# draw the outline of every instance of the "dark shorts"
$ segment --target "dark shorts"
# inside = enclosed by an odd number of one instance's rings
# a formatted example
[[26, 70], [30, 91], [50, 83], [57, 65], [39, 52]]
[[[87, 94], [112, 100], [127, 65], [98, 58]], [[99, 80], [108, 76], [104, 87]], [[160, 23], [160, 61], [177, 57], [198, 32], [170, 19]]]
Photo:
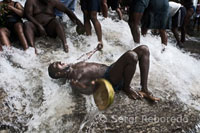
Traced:
[[146, 8], [148, 7], [149, 3], [150, 0], [132, 0], [130, 7], [130, 13], [133, 12], [143, 13]]
[[115, 9], [119, 8], [119, 0], [107, 0], [108, 9], [110, 6], [112, 9], [113, 10], [117, 10]]
[[170, 19], [169, 14], [169, 5], [168, 0], [150, 0], [148, 8], [146, 9], [143, 15], [142, 20], [142, 26], [143, 28], [152, 29], [169, 29], [170, 27], [170, 22], [169, 24]]
[[84, 12], [84, 10], [89, 11], [95, 11], [100, 12], [101, 8], [101, 0], [82, 0], [80, 1], [81, 7], [81, 8]]
[[112, 67], [112, 66], [113, 65], [109, 66], [104, 74], [103, 78], [109, 81], [112, 85], [114, 89], [114, 91], [118, 91], [122, 89], [123, 89], [124, 83], [124, 82], [122, 79], [118, 84], [114, 85], [110, 79], [110, 75], [109, 74]]
[[174, 28], [181, 27], [184, 21], [185, 15], [186, 15], [186, 11], [185, 7], [180, 7], [180, 8], [172, 18], [172, 28]]

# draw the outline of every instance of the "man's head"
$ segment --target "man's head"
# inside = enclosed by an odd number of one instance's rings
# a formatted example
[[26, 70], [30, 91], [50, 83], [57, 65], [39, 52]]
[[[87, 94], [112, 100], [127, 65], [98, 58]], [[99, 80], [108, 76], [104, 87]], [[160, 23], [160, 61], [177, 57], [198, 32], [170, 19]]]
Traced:
[[50, 64], [48, 68], [48, 72], [50, 77], [55, 79], [62, 78], [66, 77], [67, 71], [69, 69], [69, 65], [65, 63], [58, 62], [54, 62]]

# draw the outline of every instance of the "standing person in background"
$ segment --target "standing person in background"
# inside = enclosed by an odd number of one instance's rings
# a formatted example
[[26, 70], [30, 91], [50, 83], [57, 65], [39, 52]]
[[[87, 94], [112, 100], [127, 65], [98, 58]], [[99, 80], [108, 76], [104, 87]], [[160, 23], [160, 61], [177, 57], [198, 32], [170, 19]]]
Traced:
[[118, 15], [120, 20], [122, 20], [122, 13], [119, 7], [119, 4], [120, 0], [102, 0], [102, 12], [104, 17], [107, 18], [108, 16], [108, 10], [110, 6], [112, 9], [112, 10], [116, 10], [116, 11]]
[[187, 27], [189, 23], [190, 19], [194, 12], [194, 9], [193, 0], [181, 0], [181, 4], [185, 7], [187, 12], [185, 17], [184, 22], [181, 29], [181, 34], [182, 38], [181, 36], [181, 42], [183, 42], [184, 44], [185, 40], [185, 35], [187, 32]]
[[92, 27], [90, 21], [91, 21], [94, 26], [96, 33], [98, 41], [98, 43], [97, 48], [98, 46], [101, 50], [103, 48], [102, 35], [101, 25], [98, 20], [97, 17], [97, 12], [100, 12], [101, 10], [100, 5], [101, 7], [101, 0], [80, 0], [81, 4], [81, 8], [83, 12], [84, 18], [84, 24], [86, 32], [87, 35], [91, 35], [92, 34], [91, 29]]
[[108, 9], [110, 7], [113, 9], [111, 10], [116, 10], [116, 11], [118, 15], [120, 20], [122, 20], [122, 13], [119, 7], [119, 4], [120, 0], [107, 0]]
[[167, 46], [167, 37], [165, 29], [167, 28], [168, 17], [169, 11], [169, 5], [168, 0], [132, 0], [132, 2], [130, 6], [129, 23], [129, 24], [133, 38], [135, 43], [140, 43], [140, 36], [139, 25], [142, 18], [142, 34], [144, 35], [146, 34], [148, 29], [158, 29], [160, 33], [161, 39], [161, 43], [164, 44], [162, 50], [163, 52], [165, 49], [166, 44]]
[[179, 3], [173, 2], [169, 2], [170, 10], [170, 15], [172, 18], [172, 31], [175, 37], [177, 42], [177, 47], [178, 45], [181, 49], [183, 46], [183, 45], [179, 37], [178, 30], [179, 27], [182, 27], [184, 19], [186, 14], [186, 10], [185, 7], [184, 7]]
[[[0, 41], [2, 45], [11, 46], [11, 42], [10, 40], [16, 36], [14, 35], [17, 35], [20, 42], [24, 49], [25, 51], [28, 47], [28, 44], [24, 34], [23, 27], [23, 23], [21, 19], [24, 15], [24, 11], [23, 7], [19, 2], [15, 2], [11, 0], [4, 0], [0, 2], [0, 21]], [[0, 47], [0, 50], [2, 50], [2, 47]]]
[[[72, 11], [74, 12], [75, 10], [76, 2], [78, 1], [74, 0], [60, 0], [61, 4], [62, 3], [68, 8]], [[58, 16], [62, 21], [63, 17], [63, 13], [57, 10], [55, 12], [56, 16]]]
[[199, 0], [196, 8], [194, 20], [193, 29], [195, 29], [196, 21], [197, 23], [197, 31], [199, 31], [200, 29], [200, 2]]
[[101, 0], [102, 13], [105, 18], [109, 17], [108, 16], [108, 9], [107, 0]]

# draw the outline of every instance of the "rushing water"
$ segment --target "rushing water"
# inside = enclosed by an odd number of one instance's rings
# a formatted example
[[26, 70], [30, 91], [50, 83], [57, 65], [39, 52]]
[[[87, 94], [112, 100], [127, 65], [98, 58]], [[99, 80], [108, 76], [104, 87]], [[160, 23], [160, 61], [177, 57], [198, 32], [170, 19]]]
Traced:
[[[70, 131], [70, 127], [76, 122], [70, 119], [66, 124], [61, 120], [61, 116], [72, 113], [76, 104], [72, 97], [73, 93], [68, 83], [64, 83], [64, 81], [50, 79], [47, 72], [48, 63], [59, 60], [65, 62], [78, 62], [77, 58], [81, 55], [95, 48], [97, 44], [97, 40], [94, 27], [92, 31], [93, 35], [89, 37], [81, 35], [79, 37], [75, 31], [75, 27], [67, 17], [63, 20], [67, 23], [66, 35], [69, 48], [69, 53], [66, 54], [63, 50], [60, 39], [38, 38], [36, 42], [36, 46], [40, 55], [34, 55], [34, 49], [30, 48], [26, 51], [13, 47], [11, 49], [3, 47], [4, 51], [0, 53], [0, 89], [5, 97], [0, 114], [1, 124], [11, 126], [17, 130], [21, 131], [25, 130], [28, 132], [36, 132], [49, 131], [53, 132], [58, 131]], [[141, 37], [141, 44], [148, 45], [151, 54], [149, 78], [148, 86], [154, 92], [159, 91], [175, 93], [181, 101], [199, 110], [200, 110], [200, 82], [199, 78], [200, 72], [200, 61], [190, 56], [190, 53], [186, 53], [176, 48], [174, 44], [169, 42], [165, 52], [161, 54], [161, 48], [160, 37], [154, 37], [148, 33], [145, 37]], [[116, 60], [125, 52], [136, 47], [133, 41], [127, 22], [123, 21], [114, 21], [109, 18], [106, 19], [99, 17], [102, 28], [104, 45], [103, 52], [96, 52], [89, 61], [110, 64]], [[87, 111], [93, 114], [92, 117], [101, 113], [97, 111], [92, 96], [85, 96], [86, 102], [85, 106]], [[132, 82], [134, 85], [139, 86], [139, 70], [137, 69], [134, 79]], [[91, 119], [91, 115], [86, 116], [80, 127], [80, 133], [85, 123]], [[78, 6], [76, 14], [82, 21], [82, 14]], [[19, 1], [23, 4], [25, 1]]]

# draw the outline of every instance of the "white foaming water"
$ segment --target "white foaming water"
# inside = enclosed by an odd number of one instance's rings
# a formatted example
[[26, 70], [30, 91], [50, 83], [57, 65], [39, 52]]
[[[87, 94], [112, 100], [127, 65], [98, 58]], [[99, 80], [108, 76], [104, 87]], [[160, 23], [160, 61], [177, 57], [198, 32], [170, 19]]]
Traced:
[[[69, 127], [76, 121], [70, 120], [64, 125], [60, 119], [63, 115], [72, 114], [76, 103], [72, 99], [73, 94], [68, 83], [65, 84], [61, 81], [57, 81], [49, 78], [47, 71], [48, 66], [51, 62], [59, 60], [64, 62], [73, 63], [78, 62], [77, 58], [83, 54], [95, 48], [97, 44], [97, 38], [93, 27], [92, 32], [92, 36], [88, 37], [82, 35], [78, 36], [75, 31], [75, 26], [71, 24], [69, 19], [65, 18], [68, 27], [66, 31], [67, 40], [69, 47], [69, 53], [66, 54], [63, 50], [61, 42], [59, 39], [41, 38], [37, 39], [36, 46], [39, 52], [37, 56], [34, 53], [34, 49], [30, 48], [26, 51], [21, 50], [13, 47], [10, 49], [3, 47], [4, 51], [0, 53], [0, 86], [5, 92], [7, 96], [4, 101], [8, 106], [9, 110], [17, 115], [17, 121], [21, 123], [27, 123], [28, 128], [27, 132], [43, 132], [70, 131]], [[149, 47], [151, 55], [150, 64], [149, 80], [148, 84], [151, 91], [156, 92], [156, 91], [171, 92], [176, 94], [180, 100], [187, 104], [200, 110], [200, 88], [200, 82], [199, 78], [200, 72], [200, 61], [190, 56], [190, 53], [184, 53], [175, 47], [173, 43], [168, 43], [167, 50], [163, 53], [161, 53], [161, 45], [159, 37], [153, 37], [149, 34], [145, 37], [141, 37], [141, 44], [145, 44]], [[89, 61], [104, 63], [108, 65], [111, 64], [115, 61], [125, 52], [135, 47], [128, 24], [123, 21], [116, 22], [108, 18], [106, 19], [99, 17], [102, 28], [104, 45], [103, 52], [96, 52]], [[95, 109], [94, 104], [90, 97], [86, 96], [86, 107], [88, 113]], [[136, 75], [132, 82], [135, 85], [139, 86], [139, 70], [137, 67]], [[76, 14], [82, 21], [82, 15], [79, 6]], [[9, 124], [17, 128], [12, 122], [5, 121], [3, 120], [2, 124]], [[7, 113], [8, 117], [12, 116], [12, 113]], [[23, 4], [25, 1], [18, 1]], [[84, 126], [84, 121], [81, 125]], [[92, 113], [96, 114], [95, 111]], [[11, 121], [16, 119], [11, 119]]]

